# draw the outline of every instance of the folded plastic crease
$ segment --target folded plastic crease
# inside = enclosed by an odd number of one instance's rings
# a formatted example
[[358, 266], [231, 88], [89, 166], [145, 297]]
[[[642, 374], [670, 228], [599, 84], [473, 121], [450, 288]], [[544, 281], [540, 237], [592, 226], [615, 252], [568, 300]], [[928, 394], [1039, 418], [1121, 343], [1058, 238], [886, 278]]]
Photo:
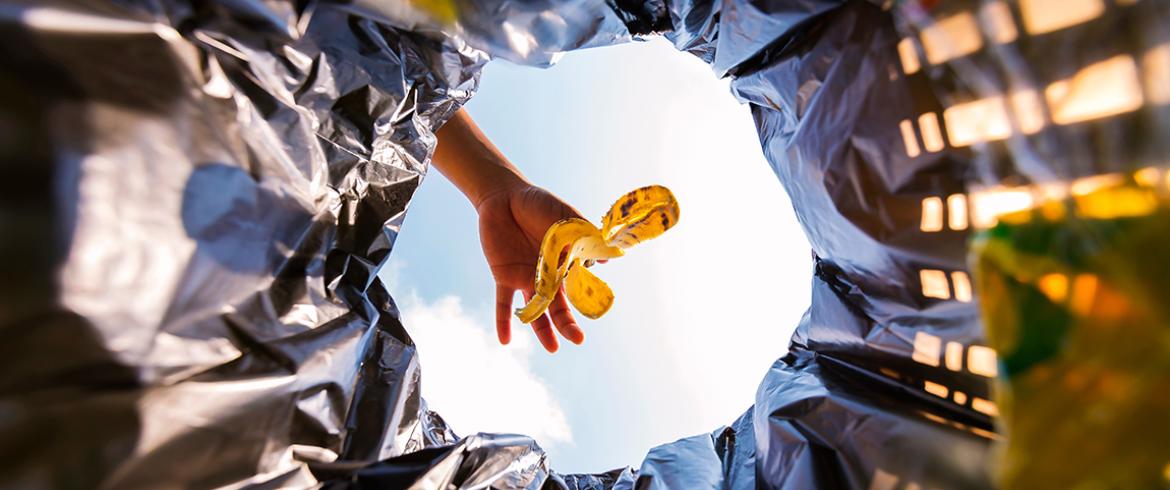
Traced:
[[[875, 3], [857, 0], [743, 1], [450, 1], [454, 25], [411, 6], [443, 2], [242, 0], [81, 2], [68, 0], [10, 0], [0, 7], [0, 252], [15, 259], [0, 266], [0, 459], [1, 487], [293, 487], [318, 485], [393, 488], [911, 488], [984, 488], [992, 423], [987, 415], [923, 389], [931, 382], [982, 400], [991, 398], [986, 378], [943, 366], [936, 344], [982, 342], [975, 302], [922, 296], [922, 270], [965, 271], [965, 232], [924, 234], [918, 227], [921, 198], [961, 191], [968, 177], [969, 150], [950, 148], [914, 156], [904, 151], [898, 123], [939, 104], [920, 80], [888, 75], [899, 62], [894, 16]], [[651, 449], [640, 466], [594, 475], [559, 475], [532, 438], [489, 433], [457, 436], [420, 396], [417, 351], [377, 273], [385, 263], [435, 145], [434, 131], [475, 93], [481, 67], [491, 58], [547, 66], [562, 52], [658, 34], [711, 64], [716, 75], [732, 77], [732, 92], [752, 110], [767, 159], [791, 196], [817, 259], [812, 301], [788, 350], [761, 382], [754, 405], [726, 427]]]

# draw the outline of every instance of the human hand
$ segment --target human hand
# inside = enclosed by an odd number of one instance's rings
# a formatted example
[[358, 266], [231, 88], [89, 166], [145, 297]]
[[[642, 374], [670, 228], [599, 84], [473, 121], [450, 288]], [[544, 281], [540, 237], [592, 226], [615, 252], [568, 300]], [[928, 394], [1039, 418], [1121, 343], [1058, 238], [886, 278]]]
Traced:
[[[576, 210], [546, 190], [525, 182], [521, 182], [489, 194], [476, 205], [482, 248], [496, 284], [496, 324], [499, 341], [507, 345], [511, 339], [512, 298], [516, 290], [522, 291], [526, 302], [534, 295], [535, 274], [541, 242], [546, 231], [554, 222], [571, 217], [583, 217]], [[544, 348], [551, 353], [556, 351], [559, 345], [553, 327], [565, 338], [576, 344], [584, 342], [584, 335], [569, 309], [563, 288], [557, 294], [546, 313], [532, 323], [534, 331]]]

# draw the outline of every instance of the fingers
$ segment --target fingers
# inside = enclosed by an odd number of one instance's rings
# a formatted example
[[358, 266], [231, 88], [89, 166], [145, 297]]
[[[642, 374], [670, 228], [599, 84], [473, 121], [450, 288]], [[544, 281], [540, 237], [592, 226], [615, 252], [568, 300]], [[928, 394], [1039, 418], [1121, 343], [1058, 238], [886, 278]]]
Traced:
[[[554, 353], [559, 349], [559, 344], [554, 333], [547, 313], [537, 318], [532, 324], [533, 329], [535, 334], [545, 349], [550, 353]], [[526, 301], [530, 301], [533, 293], [525, 290], [524, 294]]]
[[532, 326], [536, 335], [546, 350], [550, 353], [554, 353], [559, 349], [559, 344], [554, 333], [547, 314], [542, 314], [538, 319], [533, 322]]
[[[569, 308], [568, 301], [562, 288], [557, 294], [550, 305], [547, 313], [540, 316], [531, 324], [534, 332], [543, 347], [550, 353], [555, 353], [560, 347], [553, 328], [569, 341], [579, 345], [584, 341], [585, 335], [576, 321]], [[502, 344], [508, 344], [511, 339], [511, 303], [514, 290], [504, 286], [497, 285], [497, 333]], [[523, 293], [526, 302], [531, 300], [533, 292], [526, 289]]]
[[563, 287], [557, 293], [548, 310], [548, 314], [556, 328], [563, 337], [575, 344], [579, 345], [584, 341], [585, 335], [575, 320], [570, 310]]
[[496, 300], [496, 326], [498, 338], [501, 344], [506, 345], [510, 343], [511, 337], [512, 298], [515, 290], [501, 285], [497, 285]]

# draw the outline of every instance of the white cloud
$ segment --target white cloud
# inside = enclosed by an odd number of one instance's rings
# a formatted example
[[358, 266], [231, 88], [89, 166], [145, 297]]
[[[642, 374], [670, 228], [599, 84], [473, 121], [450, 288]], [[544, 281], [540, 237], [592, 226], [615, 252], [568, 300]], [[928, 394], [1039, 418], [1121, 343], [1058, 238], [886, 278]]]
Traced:
[[531, 436], [544, 447], [572, 442], [572, 435], [564, 411], [544, 381], [533, 373], [528, 360], [534, 346], [526, 336], [516, 335], [508, 349], [498, 345], [490, 319], [474, 316], [463, 310], [460, 297], [446, 296], [429, 303], [412, 293], [400, 304], [404, 323], [418, 347], [422, 372], [422, 393], [431, 408], [440, 413], [458, 434], [463, 435], [479, 432], [516, 433]]

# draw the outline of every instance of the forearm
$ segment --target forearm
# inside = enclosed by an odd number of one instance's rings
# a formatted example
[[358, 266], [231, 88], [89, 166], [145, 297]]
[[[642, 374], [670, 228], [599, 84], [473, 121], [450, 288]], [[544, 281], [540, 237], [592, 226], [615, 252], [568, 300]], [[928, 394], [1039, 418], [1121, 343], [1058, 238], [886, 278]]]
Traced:
[[436, 132], [438, 143], [433, 159], [433, 165], [457, 187], [477, 209], [486, 196], [528, 182], [519, 170], [506, 159], [502, 154], [479, 129], [466, 111], [461, 108], [449, 121]]

